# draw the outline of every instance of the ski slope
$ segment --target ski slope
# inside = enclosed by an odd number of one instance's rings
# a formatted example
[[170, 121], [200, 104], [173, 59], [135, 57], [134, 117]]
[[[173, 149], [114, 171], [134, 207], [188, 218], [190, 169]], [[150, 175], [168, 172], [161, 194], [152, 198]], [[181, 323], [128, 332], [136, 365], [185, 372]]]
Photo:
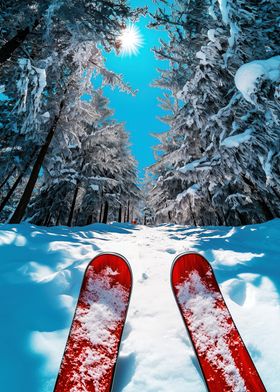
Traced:
[[118, 364], [113, 392], [186, 392], [206, 392], [199, 368], [170, 287], [170, 270], [173, 259], [182, 252], [190, 250], [200, 252], [211, 262], [225, 299], [266, 387], [269, 392], [280, 392], [280, 341], [279, 337], [280, 323], [280, 243], [280, 219], [263, 224], [236, 228], [222, 227], [199, 228], [168, 225], [149, 227], [118, 224], [105, 225], [97, 224], [82, 228], [44, 228], [23, 224], [16, 226], [0, 225], [0, 282], [1, 314], [0, 333], [2, 338], [0, 361], [0, 383], [2, 391], [17, 392], [52, 392], [63, 352], [84, 271], [88, 262], [100, 252], [118, 252], [128, 259], [133, 270], [134, 286]]

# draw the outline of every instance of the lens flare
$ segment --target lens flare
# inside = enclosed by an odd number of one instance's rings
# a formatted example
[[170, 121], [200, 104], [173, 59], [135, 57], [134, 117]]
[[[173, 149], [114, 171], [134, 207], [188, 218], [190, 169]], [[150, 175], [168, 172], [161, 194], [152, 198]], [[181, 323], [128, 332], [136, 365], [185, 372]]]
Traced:
[[142, 47], [143, 43], [143, 38], [140, 32], [139, 28], [132, 24], [130, 24], [122, 31], [118, 39], [120, 47], [120, 51], [121, 55], [129, 55], [127, 56], [137, 55], [139, 51], [140, 47]]

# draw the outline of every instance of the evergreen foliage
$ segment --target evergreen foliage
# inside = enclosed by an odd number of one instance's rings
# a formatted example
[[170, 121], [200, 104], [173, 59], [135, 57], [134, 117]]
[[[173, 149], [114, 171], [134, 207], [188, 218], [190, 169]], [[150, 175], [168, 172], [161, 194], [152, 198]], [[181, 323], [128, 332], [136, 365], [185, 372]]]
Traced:
[[[42, 225], [57, 224], [72, 224], [77, 221], [77, 210], [81, 213], [79, 225], [99, 220], [101, 204], [109, 203], [108, 213], [110, 219], [114, 219], [117, 205], [124, 208], [130, 199], [131, 206], [139, 197], [139, 191], [136, 185], [136, 172], [135, 163], [129, 152], [128, 140], [123, 125], [105, 118], [112, 114], [101, 91], [93, 91], [91, 80], [93, 76], [101, 75], [104, 86], [117, 87], [128, 93], [135, 94], [121, 77], [106, 68], [101, 47], [108, 51], [117, 48], [117, 39], [127, 20], [136, 20], [145, 9], [131, 10], [126, 1], [78, 0], [51, 0], [43, 1], [0, 1], [0, 85], [7, 99], [0, 101], [1, 122], [0, 161], [0, 216], [2, 221], [9, 219], [11, 223], [19, 223], [24, 217]], [[92, 98], [88, 104], [81, 97], [86, 94]], [[103, 169], [110, 160], [113, 169]], [[95, 178], [103, 177], [103, 182], [99, 181]], [[107, 152], [109, 157], [102, 157]]]
[[[279, 92], [279, 55], [279, 19], [280, 3], [272, 0], [255, 1], [179, 0], [169, 2], [157, 1], [159, 7], [150, 26], [156, 28], [164, 27], [168, 32], [170, 38], [154, 51], [159, 59], [169, 59], [169, 69], [161, 71], [161, 76], [156, 85], [169, 90], [174, 100], [180, 102], [170, 112], [166, 98], [163, 106], [171, 113], [167, 118], [169, 131], [157, 136], [160, 142], [156, 149], [157, 163], [150, 168], [157, 180], [149, 195], [149, 203], [155, 212], [155, 221], [200, 225], [238, 225], [262, 222], [280, 216], [280, 181]], [[246, 80], [245, 63], [252, 79], [249, 95], [237, 88], [240, 75]], [[268, 73], [264, 71], [255, 75], [256, 65], [258, 69], [267, 67]], [[264, 64], [257, 60], [267, 60]]]

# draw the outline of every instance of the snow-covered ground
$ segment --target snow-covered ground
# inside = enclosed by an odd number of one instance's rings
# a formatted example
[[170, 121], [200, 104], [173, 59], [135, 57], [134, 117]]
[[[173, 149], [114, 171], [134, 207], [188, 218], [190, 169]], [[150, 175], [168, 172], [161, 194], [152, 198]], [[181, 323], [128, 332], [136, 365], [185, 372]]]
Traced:
[[186, 250], [195, 250], [203, 254], [213, 265], [224, 296], [242, 336], [252, 356], [258, 370], [269, 392], [280, 392], [280, 341], [279, 337], [280, 325], [280, 219], [265, 224], [235, 228], [198, 228], [169, 225], [149, 227], [115, 224], [109, 225], [92, 225], [85, 228], [41, 228], [26, 224], [16, 226], [0, 225], [0, 281], [1, 315], [0, 331], [1, 341], [0, 370], [0, 390], [12, 392], [43, 392], [52, 391], [66, 340], [84, 270], [88, 262], [100, 252], [119, 252], [128, 259], [132, 267], [134, 278], [134, 286], [117, 369], [114, 392], [186, 392], [206, 391], [194, 354], [170, 288], [170, 267], [175, 256]]

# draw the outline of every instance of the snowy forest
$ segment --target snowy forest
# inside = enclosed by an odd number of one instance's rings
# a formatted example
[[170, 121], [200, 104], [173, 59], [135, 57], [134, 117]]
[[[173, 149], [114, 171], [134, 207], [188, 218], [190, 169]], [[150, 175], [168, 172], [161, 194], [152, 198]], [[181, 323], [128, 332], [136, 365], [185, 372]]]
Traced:
[[158, 156], [157, 163], [151, 168], [157, 179], [149, 195], [149, 202], [155, 213], [155, 221], [200, 225], [239, 225], [262, 222], [280, 215], [280, 156], [279, 103], [280, 55], [279, 29], [280, 3], [273, 1], [177, 1], [168, 8], [159, 8], [151, 25], [157, 27], [163, 25], [168, 30], [169, 42], [163, 42], [156, 52], [157, 57], [169, 59], [170, 66], [155, 84], [171, 91], [161, 103], [170, 113], [163, 120], [169, 124], [169, 131], [157, 136], [161, 144], [157, 145]]
[[0, 392], [208, 392], [280, 392], [280, 251], [280, 0], [0, 0], [0, 279], [1, 319]]
[[[130, 210], [140, 197], [140, 191], [136, 183], [136, 163], [130, 153], [128, 138], [124, 126], [113, 119], [108, 100], [103, 96], [102, 88], [93, 91], [91, 78], [101, 75], [104, 85], [116, 86], [130, 94], [134, 93], [121, 77], [105, 68], [101, 45], [107, 51], [117, 48], [117, 38], [127, 19], [135, 20], [143, 10], [131, 10], [124, 1], [36, 1], [1, 1], [1, 89], [6, 99], [1, 100], [1, 203], [0, 208], [2, 221], [8, 220], [12, 223], [18, 223], [25, 219], [40, 225], [84, 225], [99, 221], [105, 223], [109, 220], [129, 220]], [[91, 100], [83, 100], [82, 96], [87, 93], [91, 96]]]
[[[280, 106], [280, 53], [279, 30], [280, 3], [273, 0], [193, 0], [155, 1], [156, 11], [152, 13], [145, 8], [132, 8], [127, 1], [78, 0], [16, 1], [0, 1], [0, 129], [0, 222], [19, 223], [24, 220], [43, 226], [64, 225], [73, 226], [90, 224], [94, 222], [130, 222], [136, 218], [148, 224], [172, 223], [196, 225], [240, 225], [263, 222], [280, 216]], [[159, 70], [159, 78], [152, 83], [159, 92], [159, 104], [166, 113], [161, 120], [168, 126], [168, 130], [154, 135], [159, 142], [155, 147], [155, 163], [148, 169], [142, 185], [137, 173], [137, 163], [131, 152], [129, 137], [125, 124], [114, 119], [114, 111], [103, 90], [106, 85], [121, 90], [125, 94], [137, 94], [122, 76], [107, 68], [103, 53], [121, 50], [119, 36], [128, 23], [134, 23], [148, 12], [150, 17], [149, 29], [163, 29], [167, 38], [161, 40], [158, 47], [151, 48], [158, 59], [168, 62], [168, 67]], [[94, 88], [94, 78], [102, 78], [101, 88]]]

